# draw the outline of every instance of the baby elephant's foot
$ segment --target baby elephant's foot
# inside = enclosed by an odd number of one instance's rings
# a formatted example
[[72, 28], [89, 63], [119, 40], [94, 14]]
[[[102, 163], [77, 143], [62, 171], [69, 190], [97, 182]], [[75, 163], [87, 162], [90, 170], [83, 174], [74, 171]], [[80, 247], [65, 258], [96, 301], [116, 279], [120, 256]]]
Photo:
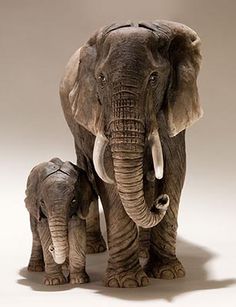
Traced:
[[32, 260], [32, 259], [29, 261], [28, 268], [27, 267], [28, 271], [35, 272], [43, 272], [45, 269], [44, 263], [43, 259], [36, 260]]
[[68, 282], [66, 277], [61, 273], [56, 273], [54, 274], [46, 274], [44, 278], [44, 284], [47, 285], [51, 285], [49, 286], [56, 285], [60, 285], [64, 284]]
[[70, 283], [73, 284], [79, 284], [88, 283], [90, 280], [88, 275], [84, 270], [83, 272], [79, 272], [71, 273], [70, 276]]
[[149, 284], [149, 280], [147, 276], [144, 271], [140, 268], [138, 270], [134, 271], [125, 271], [117, 273], [117, 272], [108, 269], [105, 276], [105, 286], [109, 287], [120, 288], [133, 288], [146, 286]]
[[152, 257], [148, 262], [144, 269], [147, 275], [152, 278], [165, 279], [170, 280], [178, 278], [181, 278], [185, 276], [185, 270], [182, 264], [177, 258], [175, 259], [170, 259], [166, 258], [160, 259], [162, 258], [156, 258], [156, 259]]
[[87, 239], [86, 253], [89, 254], [100, 253], [106, 251], [106, 244], [104, 239], [101, 233], [87, 233], [87, 236], [86, 241]]

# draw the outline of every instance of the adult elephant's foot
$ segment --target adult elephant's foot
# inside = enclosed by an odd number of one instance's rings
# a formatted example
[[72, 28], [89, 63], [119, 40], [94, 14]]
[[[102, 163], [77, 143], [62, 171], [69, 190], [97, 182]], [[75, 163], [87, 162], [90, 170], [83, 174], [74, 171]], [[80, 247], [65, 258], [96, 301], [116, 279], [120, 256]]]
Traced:
[[88, 283], [90, 280], [88, 274], [84, 271], [82, 272], [78, 272], [70, 273], [70, 283], [73, 284], [79, 284]]
[[120, 288], [128, 288], [143, 287], [148, 285], [149, 284], [149, 280], [147, 276], [140, 266], [137, 270], [131, 271], [122, 271], [116, 272], [115, 270], [109, 269], [107, 271], [105, 277], [105, 286], [109, 287]]
[[170, 280], [178, 278], [181, 278], [185, 276], [185, 270], [181, 262], [176, 258], [161, 257], [153, 255], [152, 255], [149, 260], [144, 269], [147, 275], [151, 278], [165, 279]]
[[89, 254], [100, 253], [106, 251], [107, 248], [106, 245], [105, 241], [101, 233], [100, 232], [96, 232], [90, 233], [92, 232], [87, 232], [86, 237], [86, 242], [87, 240], [86, 247], [86, 253]]
[[53, 286], [54, 285], [59, 285], [64, 284], [68, 282], [66, 277], [60, 272], [53, 274], [46, 274], [44, 278], [44, 284], [47, 285]]
[[34, 260], [30, 259], [27, 269], [29, 270], [27, 271], [36, 272], [43, 272], [45, 269], [45, 267], [43, 259]]

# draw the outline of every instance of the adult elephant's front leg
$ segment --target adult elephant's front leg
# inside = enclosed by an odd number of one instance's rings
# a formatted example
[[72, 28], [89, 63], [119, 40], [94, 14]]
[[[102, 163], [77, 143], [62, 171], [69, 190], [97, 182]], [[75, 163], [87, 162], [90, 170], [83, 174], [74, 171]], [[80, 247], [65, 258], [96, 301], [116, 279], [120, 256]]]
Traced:
[[128, 216], [123, 208], [118, 192], [115, 186], [106, 184], [100, 182], [99, 187], [100, 195], [104, 209], [107, 228], [109, 255], [108, 265], [105, 276], [105, 285], [109, 287], [120, 287], [125, 288], [145, 286], [148, 285], [149, 281], [147, 276], [144, 272], [140, 265], [138, 255], [139, 248], [138, 239], [138, 232], [137, 227], [133, 221]]
[[151, 229], [150, 242], [150, 255], [149, 260], [145, 268], [145, 271], [149, 277], [164, 279], [173, 279], [183, 277], [185, 276], [185, 271], [183, 266], [176, 256], [176, 245], [177, 229], [178, 225], [177, 220], [181, 193], [184, 181], [186, 164], [185, 163], [186, 159], [185, 155], [184, 138], [184, 132], [172, 144], [168, 144], [169, 150], [173, 153], [170, 159], [166, 159], [164, 175], [163, 179], [159, 182], [156, 181], [155, 186], [155, 197], [164, 193], [168, 194], [170, 198], [170, 204], [165, 216], [159, 224]]

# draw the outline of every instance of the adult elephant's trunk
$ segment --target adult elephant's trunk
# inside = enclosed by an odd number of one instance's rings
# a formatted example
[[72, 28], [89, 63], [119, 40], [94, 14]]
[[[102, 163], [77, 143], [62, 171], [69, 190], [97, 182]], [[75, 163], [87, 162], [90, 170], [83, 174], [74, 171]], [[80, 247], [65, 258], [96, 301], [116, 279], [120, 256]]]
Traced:
[[55, 217], [49, 219], [49, 227], [51, 235], [52, 240], [52, 244], [49, 249], [52, 255], [54, 260], [57, 264], [61, 264], [65, 262], [68, 252], [68, 240], [67, 235], [68, 229], [67, 224], [65, 218]]
[[[132, 220], [139, 226], [146, 228], [152, 227], [156, 225], [161, 221], [165, 214], [169, 203], [169, 197], [166, 195], [162, 195], [152, 204], [147, 205], [145, 201], [143, 187], [143, 168], [144, 146], [145, 132], [143, 115], [138, 115], [137, 104], [137, 98], [128, 91], [122, 90], [123, 91], [116, 94], [112, 101], [113, 107], [113, 117], [109, 125], [110, 137], [109, 141], [112, 153], [114, 168], [115, 178], [120, 197], [125, 210]], [[99, 176], [106, 182], [111, 183], [111, 181], [106, 174], [103, 161], [104, 148], [108, 142], [104, 135], [100, 134], [96, 138], [93, 158], [95, 163], [95, 168]], [[155, 132], [150, 134], [149, 140], [152, 148], [153, 161], [156, 177], [161, 179], [163, 170], [162, 151], [158, 133], [156, 129]]]
[[139, 226], [146, 228], [152, 227], [158, 224], [164, 216], [169, 202], [168, 195], [163, 196], [156, 200], [156, 202], [152, 208], [146, 204], [144, 197], [143, 184], [143, 174], [144, 136], [140, 133], [134, 133], [137, 135], [130, 138], [126, 135], [131, 133], [125, 129], [125, 135], [123, 141], [117, 139], [113, 136], [111, 140], [111, 146], [114, 168], [115, 177], [120, 197], [125, 210], [132, 220]]

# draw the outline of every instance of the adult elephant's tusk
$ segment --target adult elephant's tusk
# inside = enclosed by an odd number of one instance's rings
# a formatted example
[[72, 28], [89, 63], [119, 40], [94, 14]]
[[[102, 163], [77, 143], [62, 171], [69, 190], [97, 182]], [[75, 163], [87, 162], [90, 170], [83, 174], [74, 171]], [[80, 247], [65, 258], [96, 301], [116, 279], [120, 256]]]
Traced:
[[106, 147], [108, 143], [108, 139], [103, 135], [104, 134], [98, 133], [96, 137], [93, 152], [93, 159], [94, 167], [99, 177], [105, 182], [110, 184], [114, 184], [114, 181], [107, 175], [104, 164], [104, 156]]
[[164, 164], [163, 159], [162, 148], [158, 131], [156, 128], [152, 133], [149, 134], [148, 138], [151, 148], [153, 162], [154, 168], [155, 176], [157, 179], [161, 179], [163, 176], [163, 172]]

